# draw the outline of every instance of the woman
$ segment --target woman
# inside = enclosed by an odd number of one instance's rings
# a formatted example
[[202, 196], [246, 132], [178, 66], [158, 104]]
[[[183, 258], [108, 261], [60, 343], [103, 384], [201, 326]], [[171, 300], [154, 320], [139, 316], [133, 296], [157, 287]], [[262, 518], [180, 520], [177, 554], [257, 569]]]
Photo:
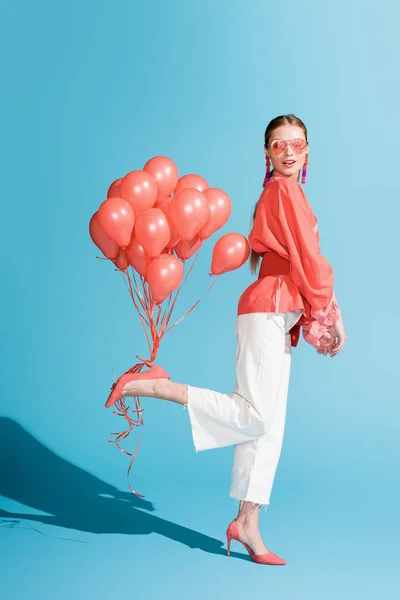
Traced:
[[238, 515], [227, 528], [228, 556], [231, 538], [242, 542], [254, 561], [263, 564], [286, 564], [285, 560], [268, 550], [262, 540], [258, 526], [259, 511], [262, 504], [268, 504], [281, 449], [284, 430], [292, 346], [297, 345], [301, 325], [304, 338], [323, 355], [335, 356], [344, 348], [346, 336], [333, 289], [333, 277], [331, 265], [320, 253], [317, 221], [298, 181], [302, 170], [304, 184], [308, 159], [307, 131], [303, 122], [292, 114], [275, 118], [269, 124], [265, 133], [265, 150], [267, 169], [263, 192], [255, 208], [253, 226], [249, 239], [252, 250], [250, 261], [253, 272], [257, 270], [258, 260], [262, 257], [258, 279], [246, 289], [239, 301], [236, 333], [238, 342], [236, 364], [237, 383], [233, 394], [224, 394], [170, 381], [167, 372], [153, 364], [145, 373], [124, 375], [113, 388], [106, 405], [110, 406], [123, 396], [150, 396], [175, 402], [187, 407], [196, 451], [235, 445], [230, 495], [241, 501]]

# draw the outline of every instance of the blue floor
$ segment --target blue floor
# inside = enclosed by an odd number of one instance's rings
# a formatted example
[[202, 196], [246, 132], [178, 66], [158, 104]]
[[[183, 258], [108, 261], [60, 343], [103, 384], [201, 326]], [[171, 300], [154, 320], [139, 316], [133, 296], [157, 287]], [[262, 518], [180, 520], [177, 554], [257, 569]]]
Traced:
[[[190, 598], [197, 599], [242, 598], [250, 593], [265, 594], [269, 597], [305, 599], [349, 599], [396, 598], [399, 550], [397, 537], [389, 530], [397, 521], [398, 507], [394, 502], [381, 504], [375, 487], [368, 488], [367, 479], [334, 476], [334, 481], [301, 480], [289, 475], [287, 462], [283, 455], [272, 504], [260, 514], [261, 529], [268, 546], [287, 560], [287, 566], [276, 567], [253, 564], [240, 544], [232, 542], [232, 556], [228, 558], [226, 552], [225, 528], [237, 509], [214, 474], [207, 483], [212, 495], [204, 485], [207, 479], [203, 474], [197, 486], [195, 475], [169, 489], [166, 478], [159, 480], [160, 490], [149, 498], [139, 499], [126, 489], [119, 489], [53, 453], [12, 420], [3, 418], [0, 422], [3, 455], [18, 467], [19, 478], [13, 477], [10, 470], [2, 470], [0, 512], [3, 597], [13, 599], [109, 598], [125, 595], [144, 595], [151, 598]], [[389, 485], [382, 474], [374, 486]], [[358, 495], [363, 497], [362, 502], [350, 501]], [[193, 469], [199, 456], [193, 453]], [[115, 464], [121, 466], [118, 456]]]

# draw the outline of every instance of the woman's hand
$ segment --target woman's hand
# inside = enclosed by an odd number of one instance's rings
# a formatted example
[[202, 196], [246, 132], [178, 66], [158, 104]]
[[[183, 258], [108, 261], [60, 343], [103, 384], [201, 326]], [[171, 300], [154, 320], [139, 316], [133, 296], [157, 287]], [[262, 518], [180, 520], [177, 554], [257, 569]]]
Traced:
[[333, 327], [330, 328], [329, 331], [332, 337], [332, 345], [329, 351], [331, 357], [336, 356], [344, 347], [345, 343], [347, 339], [347, 335], [345, 331], [343, 323], [342, 318], [339, 318]]
[[319, 345], [317, 348], [317, 353], [320, 354], [325, 355], [331, 351], [334, 342], [331, 333], [327, 330], [320, 339], [319, 341]]

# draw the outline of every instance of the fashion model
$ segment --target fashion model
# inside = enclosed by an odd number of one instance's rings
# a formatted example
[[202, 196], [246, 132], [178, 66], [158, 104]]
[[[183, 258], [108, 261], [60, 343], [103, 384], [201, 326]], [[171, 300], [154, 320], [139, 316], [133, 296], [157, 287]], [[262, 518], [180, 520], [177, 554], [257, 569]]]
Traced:
[[172, 401], [187, 407], [196, 451], [235, 445], [230, 496], [240, 501], [238, 515], [227, 527], [228, 556], [232, 539], [242, 542], [255, 563], [281, 565], [287, 563], [265, 546], [259, 531], [258, 520], [261, 505], [269, 504], [275, 474], [281, 451], [285, 421], [291, 359], [291, 347], [297, 345], [301, 327], [306, 341], [315, 347], [319, 355], [335, 357], [343, 348], [347, 338], [333, 288], [333, 274], [331, 265], [320, 252], [317, 221], [300, 183], [305, 183], [309, 148], [305, 124], [293, 115], [284, 115], [271, 120], [265, 132], [265, 154], [267, 167], [263, 191], [254, 211], [253, 225], [249, 238], [251, 249], [250, 263], [253, 272], [258, 272], [258, 279], [245, 290], [239, 301], [236, 331], [237, 339], [236, 373], [237, 382], [233, 393], [226, 394], [171, 381], [168, 375], [159, 365], [149, 365], [147, 372], [124, 375], [113, 388], [105, 406], [111, 406], [123, 396], [147, 396]]

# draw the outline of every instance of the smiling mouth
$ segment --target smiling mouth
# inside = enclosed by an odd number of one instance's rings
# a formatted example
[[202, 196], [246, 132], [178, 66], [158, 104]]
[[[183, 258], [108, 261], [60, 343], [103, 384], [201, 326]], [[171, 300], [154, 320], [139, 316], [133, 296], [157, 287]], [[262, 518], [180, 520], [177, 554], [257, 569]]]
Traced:
[[293, 163], [294, 165], [296, 161], [283, 161], [283, 163], [285, 166], [289, 166], [289, 167], [293, 165]]

